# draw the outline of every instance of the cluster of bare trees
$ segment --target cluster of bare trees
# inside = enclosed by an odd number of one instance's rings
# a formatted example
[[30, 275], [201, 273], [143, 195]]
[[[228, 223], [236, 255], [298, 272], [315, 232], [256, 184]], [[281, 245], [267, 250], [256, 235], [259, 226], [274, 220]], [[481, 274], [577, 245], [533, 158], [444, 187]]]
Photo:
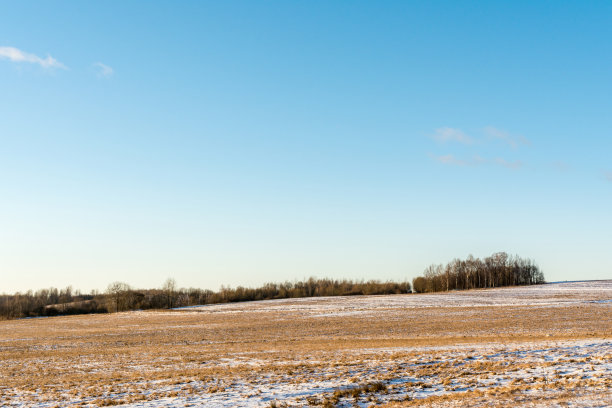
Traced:
[[411, 293], [411, 287], [409, 282], [383, 282], [374, 280], [366, 281], [320, 279], [311, 278], [305, 281], [278, 283], [269, 283], [257, 288], [250, 288], [238, 287], [234, 289], [222, 287], [219, 292], [209, 294], [206, 303], [220, 303], [271, 299], [331, 296], [369, 295], [382, 294], [392, 294]]
[[6, 319], [64, 314], [103, 313], [129, 310], [170, 308], [206, 304], [303, 297], [396, 294], [431, 292], [465, 289], [520, 285], [528, 285], [544, 283], [544, 275], [533, 261], [501, 252], [481, 260], [470, 255], [466, 260], [455, 259], [446, 265], [432, 265], [426, 269], [424, 275], [413, 280], [412, 289], [409, 282], [393, 282], [320, 279], [311, 278], [301, 282], [269, 283], [257, 288], [238, 287], [234, 288], [223, 287], [218, 291], [205, 290], [196, 288], [178, 289], [174, 279], [169, 279], [158, 289], [137, 290], [122, 282], [113, 282], [104, 293], [81, 294], [73, 291], [71, 287], [59, 290], [54, 288], [11, 295], [0, 295], [0, 319]]
[[82, 294], [78, 291], [74, 292], [70, 286], [66, 288], [58, 290], [57, 288], [43, 289], [35, 292], [29, 291], [25, 293], [17, 293], [13, 295], [0, 295], [0, 319], [7, 319], [40, 316], [52, 316], [60, 314], [80, 314], [106, 312], [105, 302], [100, 302], [101, 299], [97, 293], [87, 294]]
[[218, 291], [189, 288], [178, 289], [174, 279], [169, 279], [158, 289], [138, 290], [123, 282], [115, 282], [110, 284], [104, 293], [80, 294], [73, 294], [70, 287], [59, 291], [55, 289], [45, 289], [34, 293], [30, 291], [24, 294], [0, 295], [0, 318], [6, 319], [64, 314], [100, 313], [145, 309], [161, 309], [206, 304], [303, 297], [353, 295], [398, 294], [411, 292], [410, 282], [393, 282], [338, 280], [311, 278], [300, 282], [269, 283], [257, 288], [247, 288], [239, 286], [235, 288], [223, 287]]
[[488, 288], [506, 286], [541, 284], [545, 282], [544, 275], [537, 265], [531, 259], [524, 259], [517, 256], [510, 256], [504, 252], [499, 252], [483, 259], [475, 258], [471, 255], [465, 260], [455, 259], [446, 265], [432, 265], [426, 268], [423, 276], [413, 279], [413, 290], [418, 293], [479, 288]]
[[276, 299], [327, 296], [340, 296], [411, 293], [411, 287], [409, 282], [382, 282], [373, 280], [369, 281], [336, 280], [311, 278], [305, 281], [278, 283], [268, 283], [256, 288], [249, 288], [240, 286], [233, 288], [222, 286], [218, 292], [194, 288], [178, 289], [173, 279], [168, 279], [160, 290], [133, 291], [126, 284], [119, 282], [111, 284], [107, 291], [109, 311], [117, 311], [135, 309], [166, 308], [181, 307], [194, 305], [237, 302]]
[[184, 297], [179, 292], [186, 290], [177, 291], [175, 279], [169, 278], [160, 289], [152, 289], [138, 290], [123, 282], [113, 282], [107, 288], [105, 293], [98, 297], [104, 300], [105, 305], [108, 312], [117, 312], [130, 310], [171, 308], [177, 306], [177, 300], [181, 298], [183, 304], [180, 305], [185, 307], [189, 303], [184, 301]]

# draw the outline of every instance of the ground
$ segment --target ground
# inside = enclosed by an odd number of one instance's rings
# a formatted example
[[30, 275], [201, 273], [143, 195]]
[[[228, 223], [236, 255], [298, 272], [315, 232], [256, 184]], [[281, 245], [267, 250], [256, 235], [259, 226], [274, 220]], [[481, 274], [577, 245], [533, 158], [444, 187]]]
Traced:
[[142, 311], [111, 314], [28, 319], [0, 322], [0, 406], [15, 407], [96, 406], [119, 405], [130, 407], [179, 407], [394, 406], [612, 406], [612, 281], [594, 281], [430, 294], [296, 299], [200, 306], [167, 311]]

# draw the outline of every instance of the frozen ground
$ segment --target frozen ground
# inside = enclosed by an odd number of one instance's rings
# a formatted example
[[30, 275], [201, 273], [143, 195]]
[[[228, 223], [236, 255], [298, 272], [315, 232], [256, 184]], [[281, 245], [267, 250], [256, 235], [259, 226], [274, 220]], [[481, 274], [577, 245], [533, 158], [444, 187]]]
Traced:
[[558, 283], [538, 286], [434, 294], [300, 299], [203, 306], [169, 311], [145, 311], [96, 316], [80, 316], [0, 322], [0, 407], [124, 406], [129, 407], [238, 407], [325, 406], [329, 407], [412, 406], [612, 406], [612, 281]]
[[198, 306], [176, 309], [184, 312], [227, 313], [271, 312], [287, 312], [314, 317], [320, 317], [371, 314], [394, 309], [466, 307], [543, 306], [552, 306], [578, 304], [593, 302], [612, 302], [612, 280], [602, 281], [562, 282], [531, 286], [462, 291], [456, 291], [414, 295], [351, 296], [269, 300], [263, 301]]
[[[161, 391], [178, 395], [150, 401], [143, 401], [122, 405], [128, 407], [179, 407], [190, 406], [213, 407], [266, 407], [277, 402], [292, 406], [315, 405], [334, 400], [334, 395], [343, 395], [334, 403], [340, 407], [377, 405], [398, 401], [423, 400], [433, 396], [439, 397], [457, 394], [511, 391], [520, 396], [531, 396], [561, 389], [573, 390], [584, 385], [592, 388], [585, 398], [577, 393], [578, 405], [597, 406], [608, 406], [612, 401], [609, 394], [612, 375], [612, 342], [607, 340], [517, 343], [508, 345], [492, 344], [465, 345], [461, 347], [420, 347], [407, 349], [391, 348], [343, 351], [343, 363], [326, 364], [318, 360], [312, 361], [305, 360], [276, 362], [276, 365], [298, 367], [292, 372], [271, 373], [261, 377], [229, 378], [216, 382], [213, 389], [210, 383], [196, 380], [164, 387]], [[246, 369], [271, 363], [247, 357], [248, 352], [234, 358], [218, 360], [219, 365]], [[360, 389], [365, 384], [385, 383], [386, 390], [373, 393], [363, 391], [355, 397], [350, 391]], [[108, 394], [110, 399], [121, 399], [125, 393]], [[94, 399], [81, 399], [72, 403], [88, 403]], [[147, 387], [160, 391], [154, 382]]]

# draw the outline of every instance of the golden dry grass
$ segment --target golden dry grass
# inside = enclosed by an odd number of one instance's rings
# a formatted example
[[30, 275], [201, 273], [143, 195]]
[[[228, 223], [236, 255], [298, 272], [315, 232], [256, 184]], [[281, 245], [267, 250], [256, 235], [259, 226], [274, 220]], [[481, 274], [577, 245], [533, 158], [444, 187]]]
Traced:
[[[594, 341], [592, 348], [612, 337], [612, 304], [583, 302], [536, 305], [445, 307], [375, 307], [366, 302], [361, 313], [336, 316], [320, 316], [303, 312], [304, 302], [285, 301], [282, 311], [261, 307], [256, 303], [210, 307], [194, 310], [135, 312], [114, 314], [61, 317], [0, 322], [0, 406], [22, 403], [26, 406], [104, 406], [122, 404], [164, 406], [163, 401], [178, 406], [231, 406], [231, 401], [258, 401], [263, 407], [273, 403], [275, 393], [271, 388], [282, 386], [277, 395], [290, 406], [370, 405], [407, 406], [427, 404], [432, 406], [491, 405], [507, 406], [588, 401], [612, 393], [609, 366], [612, 356], [607, 352], [590, 357], [579, 352], [581, 345]], [[533, 350], [550, 347], [558, 358], [549, 361], [540, 359]], [[610, 292], [582, 294], [588, 300], [609, 299]], [[563, 299], [580, 300], [579, 294], [570, 292]], [[369, 391], [369, 385], [382, 383], [386, 388]], [[504, 358], [493, 357], [502, 352], [513, 352]], [[309, 392], [291, 394], [291, 387]], [[565, 372], [569, 366], [583, 370]]]

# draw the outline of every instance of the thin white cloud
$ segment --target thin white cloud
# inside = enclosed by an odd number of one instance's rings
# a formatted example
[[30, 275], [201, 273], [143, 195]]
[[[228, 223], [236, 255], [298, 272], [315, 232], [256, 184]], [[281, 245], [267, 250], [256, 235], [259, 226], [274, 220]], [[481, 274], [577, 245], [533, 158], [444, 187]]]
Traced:
[[604, 172], [604, 177], [605, 177], [607, 181], [612, 182], [612, 171], [607, 171], [609, 172]]
[[473, 158], [473, 163], [476, 164], [487, 164], [489, 161], [485, 158], [481, 157], [481, 156], [476, 154]]
[[[444, 155], [430, 155], [431, 158], [439, 163], [456, 166], [480, 166], [485, 165], [494, 166], [498, 166], [513, 170], [521, 169], [524, 165], [524, 161], [519, 160], [510, 161], [500, 157], [489, 159], [478, 154], [473, 154], [472, 158], [465, 158], [457, 157], [451, 153]], [[474, 152], [478, 146], [482, 147], [486, 145], [485, 141], [472, 138], [459, 129], [447, 127], [436, 128], [431, 138], [440, 143], [452, 142], [456, 142], [471, 146], [467, 149]], [[514, 149], [521, 145], [530, 145], [531, 143], [525, 138], [521, 136], [514, 136], [505, 131], [489, 126], [483, 129], [484, 133], [490, 139], [496, 139], [508, 144]]]
[[531, 145], [531, 142], [523, 136], [518, 136], [512, 135], [506, 131], [502, 130], [496, 128], [491, 126], [486, 126], [483, 130], [486, 135], [490, 138], [496, 139], [504, 142], [511, 146], [514, 150], [521, 145]]
[[524, 164], [521, 160], [512, 161], [508, 161], [502, 158], [497, 158], [493, 160], [484, 158], [478, 155], [474, 155], [471, 159], [464, 159], [458, 158], [452, 154], [446, 154], [448, 155], [430, 156], [436, 161], [445, 165], [462, 166], [460, 167], [468, 166], [495, 165], [514, 170], [520, 169]]
[[98, 77], [102, 77], [107, 78], [113, 75], [115, 70], [111, 67], [107, 65], [100, 62], [93, 63], [93, 67], [97, 70], [97, 73]]
[[449, 155], [436, 156], [433, 158], [437, 161], [444, 164], [451, 165], [462, 166], [466, 166], [470, 164], [469, 162], [464, 160], [458, 159], [453, 155], [451, 154], [447, 154]]
[[515, 170], [520, 168], [523, 166], [523, 162], [519, 160], [513, 161], [514, 162], [509, 162], [502, 158], [496, 158], [494, 162], [496, 164], [506, 168]]
[[431, 137], [435, 140], [442, 143], [449, 142], [449, 141], [462, 143], [465, 144], [469, 144], [473, 143], [472, 138], [465, 134], [465, 133], [458, 129], [447, 127], [436, 128], [434, 133]]
[[31, 63], [36, 64], [44, 68], [59, 68], [66, 69], [66, 66], [61, 63], [49, 55], [48, 54], [46, 58], [42, 58], [34, 54], [28, 53], [13, 47], [2, 46], [0, 49], [0, 59], [8, 60], [12, 62], [19, 63]]
[[556, 170], [560, 172], [567, 172], [571, 170], [572, 170], [572, 166], [569, 164], [563, 161], [556, 161], [552, 163], [552, 167]]

